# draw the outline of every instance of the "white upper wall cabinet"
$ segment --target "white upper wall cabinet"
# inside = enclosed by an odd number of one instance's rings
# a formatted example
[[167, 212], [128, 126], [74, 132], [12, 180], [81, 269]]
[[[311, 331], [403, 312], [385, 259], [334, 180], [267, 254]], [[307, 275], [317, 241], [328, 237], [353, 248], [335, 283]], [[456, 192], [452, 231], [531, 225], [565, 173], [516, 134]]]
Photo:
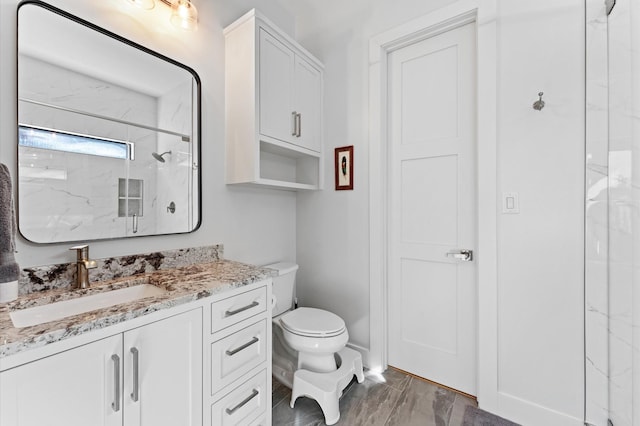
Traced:
[[284, 189], [321, 189], [322, 179], [322, 113], [323, 65], [308, 52], [257, 12], [252, 10], [225, 29], [226, 47], [225, 71], [226, 75], [226, 177], [229, 184], [243, 183], [262, 185]]

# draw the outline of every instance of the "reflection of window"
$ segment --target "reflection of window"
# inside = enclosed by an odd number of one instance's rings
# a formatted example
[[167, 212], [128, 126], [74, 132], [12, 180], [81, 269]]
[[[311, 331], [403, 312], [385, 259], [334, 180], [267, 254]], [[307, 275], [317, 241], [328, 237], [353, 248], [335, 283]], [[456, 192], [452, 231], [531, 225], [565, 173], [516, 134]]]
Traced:
[[75, 153], [122, 159], [128, 159], [132, 158], [131, 151], [132, 145], [126, 142], [107, 139], [100, 139], [95, 137], [64, 132], [35, 127], [19, 125], [19, 145], [21, 146]]
[[137, 179], [129, 179], [119, 178], [118, 191], [118, 202], [119, 200], [118, 213], [119, 217], [143, 216], [143, 180]]

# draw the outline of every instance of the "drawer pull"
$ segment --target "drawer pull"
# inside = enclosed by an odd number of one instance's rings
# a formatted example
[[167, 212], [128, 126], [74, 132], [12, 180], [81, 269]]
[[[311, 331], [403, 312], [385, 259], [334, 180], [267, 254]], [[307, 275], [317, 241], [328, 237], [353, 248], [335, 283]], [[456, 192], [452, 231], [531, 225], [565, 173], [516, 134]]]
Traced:
[[229, 415], [231, 415], [236, 411], [241, 408], [249, 402], [260, 393], [257, 389], [253, 389], [253, 391], [251, 395], [246, 398], [234, 407], [232, 408], [226, 408], [225, 412]]
[[257, 301], [255, 301], [250, 304], [238, 309], [234, 310], [227, 310], [225, 313], [225, 317], [227, 317], [232, 316], [252, 308], [258, 306], [260, 303]]
[[228, 356], [232, 356], [241, 351], [258, 342], [260, 338], [256, 337], [252, 337], [254, 338], [250, 341], [235, 349], [231, 350], [227, 350], [226, 353]]

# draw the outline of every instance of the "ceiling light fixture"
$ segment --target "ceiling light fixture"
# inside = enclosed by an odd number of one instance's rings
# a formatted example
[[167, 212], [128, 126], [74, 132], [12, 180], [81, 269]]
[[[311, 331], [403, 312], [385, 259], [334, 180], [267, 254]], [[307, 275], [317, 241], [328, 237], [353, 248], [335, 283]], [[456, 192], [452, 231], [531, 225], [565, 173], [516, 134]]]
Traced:
[[154, 0], [126, 0], [130, 3], [135, 5], [136, 6], [146, 10], [149, 10], [154, 8], [155, 4]]
[[190, 0], [174, 0], [172, 6], [171, 23], [175, 26], [184, 30], [193, 31], [197, 30], [198, 24], [198, 13], [196, 8]]
[[[194, 31], [198, 29], [198, 14], [197, 9], [190, 0], [158, 0], [162, 3], [170, 7], [171, 11], [170, 21], [172, 25], [183, 30]], [[146, 10], [154, 9], [155, 4], [155, 0], [125, 0], [129, 3]]]

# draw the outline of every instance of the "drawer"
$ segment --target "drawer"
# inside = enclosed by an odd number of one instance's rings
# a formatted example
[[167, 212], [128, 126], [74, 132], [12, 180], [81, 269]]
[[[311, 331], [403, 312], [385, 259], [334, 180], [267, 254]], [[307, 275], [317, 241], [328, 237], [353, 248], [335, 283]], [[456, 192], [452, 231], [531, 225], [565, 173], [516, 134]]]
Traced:
[[218, 401], [212, 405], [211, 421], [212, 425], [222, 426], [237, 425], [241, 424], [246, 425], [266, 411], [267, 393], [272, 390], [266, 389], [267, 379], [266, 369], [262, 371], [234, 389]]
[[211, 334], [259, 313], [266, 311], [266, 287], [262, 287], [212, 303], [211, 308]]
[[250, 425], [251, 426], [271, 426], [271, 425], [267, 423], [267, 416], [266, 414], [262, 416], [253, 421]]
[[266, 356], [268, 337], [266, 334], [267, 328], [266, 318], [256, 323], [238, 331], [211, 344], [211, 381], [212, 385], [211, 394], [212, 395], [260, 364], [266, 361]]

